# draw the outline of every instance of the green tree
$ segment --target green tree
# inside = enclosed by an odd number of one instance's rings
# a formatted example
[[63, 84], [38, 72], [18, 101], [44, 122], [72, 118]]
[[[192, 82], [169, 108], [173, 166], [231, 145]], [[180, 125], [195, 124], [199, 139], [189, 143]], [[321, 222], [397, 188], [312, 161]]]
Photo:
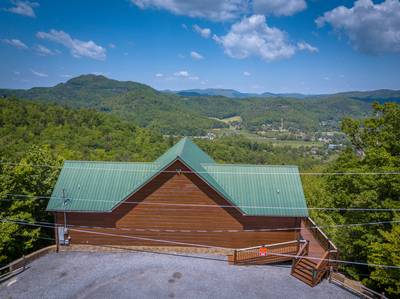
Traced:
[[[35, 198], [35, 196], [49, 196], [54, 185], [58, 174], [61, 161], [60, 157], [54, 157], [49, 149], [45, 147], [32, 146], [20, 160], [16, 165], [2, 164], [0, 171], [0, 219], [10, 219], [27, 221], [31, 222], [38, 221], [50, 221], [49, 215], [45, 211], [47, 202], [46, 198], [40, 200]], [[17, 258], [35, 248], [41, 247], [43, 244], [41, 237], [49, 237], [53, 235], [49, 229], [44, 229], [20, 225], [8, 222], [0, 222], [0, 263], [4, 263]], [[23, 198], [16, 195], [24, 195]]]
[[[393, 103], [381, 104], [373, 104], [374, 116], [363, 120], [344, 119], [342, 127], [343, 131], [347, 134], [353, 146], [345, 151], [328, 169], [328, 173], [362, 173], [357, 175], [337, 175], [327, 176], [325, 186], [330, 198], [330, 204], [338, 208], [400, 208], [400, 176], [385, 173], [400, 172], [400, 106]], [[377, 244], [383, 244], [387, 242], [388, 232], [393, 228], [389, 223], [377, 225], [351, 227], [341, 229], [332, 236], [340, 249], [342, 259], [361, 261], [371, 261], [372, 256], [376, 256]], [[337, 213], [332, 213], [331, 217], [335, 223], [344, 224], [389, 221], [394, 219], [396, 213], [390, 212], [372, 212], [348, 211], [344, 210]], [[346, 266], [346, 272], [359, 280], [372, 269], [367, 267], [353, 266]], [[375, 286], [376, 274], [369, 279], [363, 279], [368, 285]], [[396, 286], [382, 283], [378, 286], [393, 290]], [[388, 271], [385, 277], [386, 281], [394, 282], [389, 278], [392, 272]], [[396, 246], [396, 242], [391, 245]]]
[[[394, 265], [400, 268], [400, 225], [394, 225], [391, 231], [379, 231], [384, 241], [381, 243], [372, 243], [370, 246], [370, 254], [368, 258], [369, 262], [374, 264], [389, 265]], [[380, 287], [384, 289], [388, 295], [400, 296], [400, 269], [386, 269], [377, 267], [371, 272], [370, 279]]]

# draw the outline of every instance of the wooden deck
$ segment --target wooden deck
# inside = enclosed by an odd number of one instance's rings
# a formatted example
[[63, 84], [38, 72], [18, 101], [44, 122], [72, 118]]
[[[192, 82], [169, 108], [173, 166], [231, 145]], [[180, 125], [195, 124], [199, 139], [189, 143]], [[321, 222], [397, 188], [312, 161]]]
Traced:
[[309, 247], [308, 256], [313, 257], [320, 258], [324, 255], [326, 250], [323, 246], [314, 236], [312, 232], [309, 228], [307, 228], [305, 221], [301, 221], [301, 235], [304, 240], [308, 240], [309, 242]]
[[324, 233], [315, 223], [311, 218], [304, 218], [301, 222], [301, 234], [302, 240], [296, 240], [282, 243], [272, 244], [266, 244], [248, 248], [236, 249], [233, 255], [228, 256], [228, 261], [233, 264], [239, 265], [260, 264], [267, 264], [285, 261], [292, 261], [292, 268], [291, 275], [311, 286], [315, 286], [323, 279], [327, 276], [332, 269], [336, 268], [336, 263], [332, 261], [338, 258], [338, 252], [335, 246]]

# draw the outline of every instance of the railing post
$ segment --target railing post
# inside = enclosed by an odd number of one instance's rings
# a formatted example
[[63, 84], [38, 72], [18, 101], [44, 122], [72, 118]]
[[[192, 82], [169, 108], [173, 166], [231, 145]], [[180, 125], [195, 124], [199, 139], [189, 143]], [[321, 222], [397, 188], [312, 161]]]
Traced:
[[58, 225], [56, 222], [55, 227], [55, 234], [56, 250], [57, 254], [59, 251], [59, 234]]
[[318, 273], [317, 274], [317, 270], [313, 269], [312, 272], [312, 284], [315, 285], [316, 283], [316, 277]]
[[297, 261], [297, 258], [293, 258], [291, 272], [292, 275], [294, 272]]
[[235, 248], [233, 256], [233, 264], [236, 264], [237, 258], [237, 251]]

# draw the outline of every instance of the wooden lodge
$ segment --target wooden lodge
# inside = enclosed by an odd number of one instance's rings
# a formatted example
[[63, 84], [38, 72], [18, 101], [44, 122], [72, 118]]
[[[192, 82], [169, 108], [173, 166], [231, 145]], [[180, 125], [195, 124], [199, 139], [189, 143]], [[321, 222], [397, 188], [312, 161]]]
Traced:
[[183, 138], [155, 161], [150, 163], [95, 162], [87, 161], [65, 161], [47, 208], [48, 211], [54, 212], [58, 239], [61, 244], [87, 244], [91, 245], [204, 247], [230, 250], [229, 261], [235, 264], [261, 264], [285, 261], [293, 261], [292, 275], [311, 285], [316, 285], [332, 264], [328, 261], [338, 255], [335, 247], [309, 217], [298, 168], [294, 166], [247, 165], [233, 164], [218, 164], [187, 138]]

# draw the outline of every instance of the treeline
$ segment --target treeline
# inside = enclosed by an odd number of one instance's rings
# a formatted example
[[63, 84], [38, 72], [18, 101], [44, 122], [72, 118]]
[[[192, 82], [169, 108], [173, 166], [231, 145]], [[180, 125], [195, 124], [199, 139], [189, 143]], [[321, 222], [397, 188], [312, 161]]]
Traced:
[[88, 109], [70, 109], [54, 104], [44, 104], [14, 99], [0, 99], [0, 136], [2, 144], [0, 151], [0, 156], [7, 160], [19, 158], [25, 154], [31, 145], [47, 145], [54, 154], [60, 155], [65, 159], [133, 161], [137, 160], [150, 161], [165, 151], [168, 147], [167, 142], [163, 139], [161, 134], [153, 130], [141, 128], [131, 123], [114, 116]]
[[[355, 223], [372, 223], [370, 225], [330, 228], [325, 228], [329, 235], [338, 246], [340, 251], [340, 259], [358, 262], [367, 262], [371, 264], [388, 265], [400, 267], [400, 213], [391, 209], [400, 209], [400, 106], [392, 103], [382, 105], [374, 104], [375, 117], [362, 120], [344, 119], [342, 128], [352, 143], [352, 147], [343, 152], [338, 159], [326, 166], [314, 170], [318, 172], [326, 172], [324, 176], [303, 176], [303, 183], [310, 207], [322, 207], [343, 208], [343, 211], [312, 211], [312, 217], [317, 220], [318, 224], [327, 226], [339, 224], [347, 225]], [[371, 267], [352, 265], [346, 265], [341, 269], [353, 277], [362, 281], [374, 289], [385, 291], [386, 295], [394, 298], [400, 296], [400, 269], [387, 269], [380, 267]], [[374, 209], [389, 209], [388, 211], [364, 211], [344, 210], [347, 208]]]

